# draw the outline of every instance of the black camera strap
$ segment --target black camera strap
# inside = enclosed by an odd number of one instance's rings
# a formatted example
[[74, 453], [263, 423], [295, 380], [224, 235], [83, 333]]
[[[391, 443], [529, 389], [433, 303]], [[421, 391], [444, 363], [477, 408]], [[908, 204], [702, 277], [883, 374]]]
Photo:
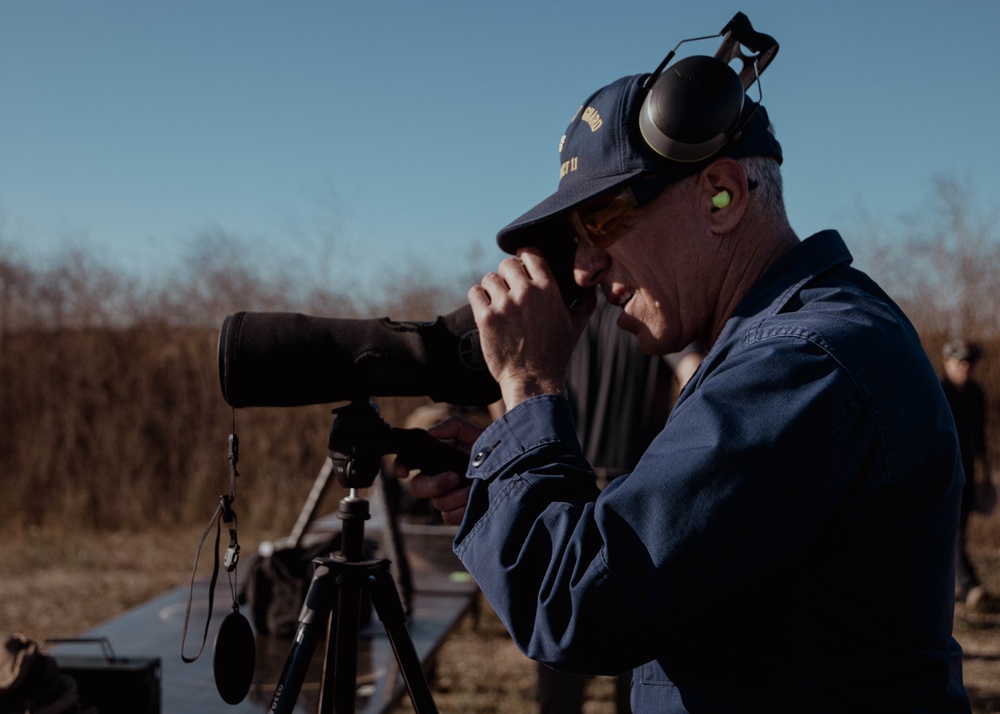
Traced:
[[[214, 643], [213, 670], [217, 690], [226, 703], [236, 705], [245, 698], [251, 686], [255, 668], [255, 641], [252, 629], [245, 616], [239, 612], [236, 571], [240, 550], [237, 534], [237, 520], [232, 505], [235, 500], [238, 456], [238, 438], [236, 434], [234, 409], [232, 431], [228, 439], [228, 458], [230, 465], [230, 493], [221, 495], [219, 503], [197, 545], [183, 627], [181, 645], [181, 659], [187, 663], [194, 662], [201, 654], [206, 644], [214, 606], [214, 595], [220, 569], [220, 549], [222, 528], [225, 523], [231, 538], [222, 563], [228, 575], [233, 609], [222, 621]], [[213, 570], [209, 586], [207, 615], [201, 644], [193, 657], [185, 655], [184, 650], [193, 599], [193, 593], [200, 552], [214, 524], [216, 528]]]
[[[236, 496], [236, 479], [239, 475], [236, 466], [238, 459], [238, 438], [236, 434], [234, 412], [233, 421], [233, 431], [229, 436], [228, 459], [230, 463], [230, 493], [221, 495], [218, 506], [201, 536], [196, 548], [182, 632], [181, 651], [182, 660], [187, 663], [193, 662], [199, 658], [206, 643], [214, 606], [214, 595], [220, 569], [220, 550], [222, 526], [226, 523], [230, 536], [230, 542], [222, 562], [228, 574], [233, 601], [232, 608], [234, 613], [238, 613], [239, 607], [235, 582], [233, 574], [238, 564], [240, 548], [237, 536], [237, 518], [232, 506]], [[213, 526], [217, 527], [214, 554], [214, 563], [208, 593], [208, 609], [202, 641], [196, 653], [191, 658], [184, 654], [184, 650], [193, 600], [193, 593], [198, 565], [202, 548]]]

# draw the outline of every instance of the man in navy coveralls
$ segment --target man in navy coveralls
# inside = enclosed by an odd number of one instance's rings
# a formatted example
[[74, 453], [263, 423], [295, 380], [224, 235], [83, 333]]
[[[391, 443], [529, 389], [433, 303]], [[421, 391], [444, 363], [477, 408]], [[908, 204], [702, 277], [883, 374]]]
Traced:
[[[825, 230], [801, 241], [787, 222], [779, 166], [783, 156], [762, 106], [751, 114], [738, 135], [705, 160], [680, 164], [649, 148], [638, 128], [644, 76], [616, 80], [587, 99], [563, 137], [558, 192], [499, 232], [498, 242], [511, 256], [469, 291], [486, 362], [501, 388], [507, 413], [484, 430], [453, 418], [430, 432], [470, 451], [468, 473], [422, 474], [412, 481], [413, 494], [430, 498], [449, 523], [462, 524], [453, 546], [522, 651], [551, 667], [581, 673], [614, 674], [633, 669], [632, 706], [636, 712], [969, 712], [961, 674], [961, 649], [952, 637], [955, 541], [963, 476], [955, 429], [937, 377], [908, 318], [874, 282], [851, 266], [852, 257], [838, 233]], [[669, 354], [697, 342], [709, 351], [661, 430], [633, 470], [600, 490], [578, 442], [564, 388], [567, 363], [594, 303], [593, 287], [621, 309], [617, 322], [649, 354]], [[589, 291], [569, 309], [561, 296], [549, 251], [574, 242], [573, 280]]]

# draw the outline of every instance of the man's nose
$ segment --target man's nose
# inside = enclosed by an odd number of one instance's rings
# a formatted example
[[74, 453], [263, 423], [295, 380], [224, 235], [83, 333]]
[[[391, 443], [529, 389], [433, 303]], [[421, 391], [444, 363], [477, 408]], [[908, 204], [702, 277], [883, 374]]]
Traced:
[[606, 270], [610, 262], [610, 258], [604, 250], [581, 244], [576, 249], [574, 261], [574, 282], [583, 287], [590, 287], [598, 285], [603, 274]]

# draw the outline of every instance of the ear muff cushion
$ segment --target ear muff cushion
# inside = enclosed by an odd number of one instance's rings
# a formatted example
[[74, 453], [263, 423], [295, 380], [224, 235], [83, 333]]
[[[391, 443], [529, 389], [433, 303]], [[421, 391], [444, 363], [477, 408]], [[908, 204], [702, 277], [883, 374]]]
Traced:
[[642, 106], [639, 123], [642, 135], [648, 145], [659, 154], [669, 159], [686, 162], [697, 161], [707, 158], [723, 147], [736, 127], [742, 112], [745, 94], [738, 74], [722, 60], [708, 56], [691, 56], [683, 59], [666, 68], [656, 80]]

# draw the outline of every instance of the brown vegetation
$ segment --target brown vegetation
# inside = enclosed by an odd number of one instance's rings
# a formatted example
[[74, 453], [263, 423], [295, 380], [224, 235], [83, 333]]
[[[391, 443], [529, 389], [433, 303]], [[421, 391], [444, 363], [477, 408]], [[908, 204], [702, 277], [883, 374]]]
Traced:
[[[195, 534], [212, 513], [221, 494], [229, 490], [228, 438], [234, 414], [221, 397], [217, 374], [217, 337], [223, 316], [241, 310], [289, 310], [337, 317], [388, 315], [406, 319], [425, 319], [457, 307], [464, 298], [466, 279], [445, 288], [415, 277], [378, 303], [361, 303], [286, 277], [264, 274], [238, 258], [238, 248], [228, 237], [211, 236], [189, 263], [189, 270], [152, 287], [119, 275], [80, 252], [70, 252], [54, 267], [42, 268], [11, 256], [0, 239], [0, 579], [11, 583], [26, 570], [51, 565], [30, 562], [38, 534], [87, 534], [97, 541], [125, 533], [169, 534], [155, 541], [161, 549], [176, 547], [166, 579], [146, 579], [135, 596], [106, 606], [127, 607], [154, 589], [179, 583], [187, 569]], [[977, 376], [988, 392], [992, 464], [1000, 464], [1000, 244], [990, 218], [978, 218], [961, 183], [942, 179], [919, 221], [895, 228], [869, 221], [864, 232], [872, 240], [856, 250], [860, 263], [900, 301], [917, 326], [933, 364], [938, 365], [945, 340], [961, 335], [979, 340], [986, 348]], [[330, 404], [291, 409], [239, 409], [234, 416], [241, 446], [237, 504], [242, 529], [261, 541], [289, 531], [326, 453], [326, 437], [330, 424]], [[1000, 571], [1000, 519], [980, 519], [974, 525], [974, 538], [983, 564]], [[46, 636], [45, 623], [31, 622], [29, 612], [4, 606], [0, 629], [38, 629], [34, 636]], [[393, 398], [379, 401], [389, 424], [401, 424], [406, 413], [425, 400]], [[0, 598], [44, 599], [45, 591], [0, 592]], [[1000, 596], [1000, 576], [987, 580], [993, 595]], [[963, 621], [964, 633], [979, 633], [975, 619]], [[11, 622], [12, 613], [24, 613], [28, 623]], [[92, 615], [81, 620], [81, 628], [95, 624]]]
[[[369, 314], [426, 319], [458, 307], [460, 291], [423, 287], [379, 305], [360, 306], [345, 297], [256, 273], [236, 260], [204, 260], [186, 280], [171, 279], [157, 289], [145, 289], [100, 267], [76, 251], [55, 268], [39, 269], [26, 263], [0, 259], [0, 460], [4, 476], [0, 518], [8, 532], [34, 527], [105, 531], [135, 528], [188, 526], [210, 516], [221, 493], [229, 491], [228, 436], [235, 425], [240, 441], [238, 496], [240, 521], [288, 530], [325, 458], [331, 404], [288, 409], [230, 409], [223, 399], [218, 379], [218, 335], [224, 316], [238, 310], [326, 313], [336, 304], [338, 317], [355, 317], [362, 308]], [[423, 399], [391, 398], [379, 401], [384, 419], [395, 425]]]

